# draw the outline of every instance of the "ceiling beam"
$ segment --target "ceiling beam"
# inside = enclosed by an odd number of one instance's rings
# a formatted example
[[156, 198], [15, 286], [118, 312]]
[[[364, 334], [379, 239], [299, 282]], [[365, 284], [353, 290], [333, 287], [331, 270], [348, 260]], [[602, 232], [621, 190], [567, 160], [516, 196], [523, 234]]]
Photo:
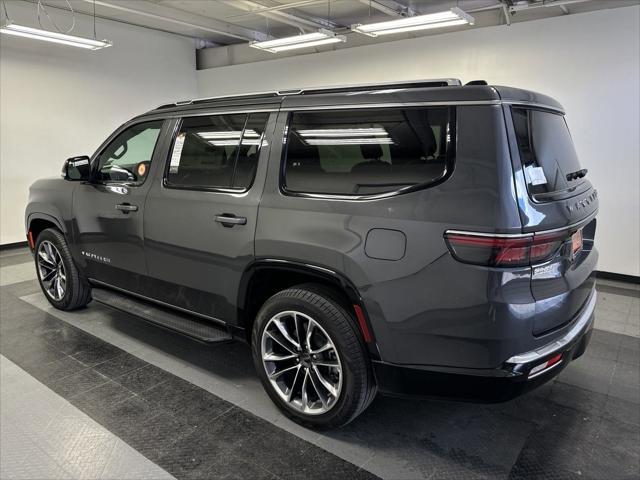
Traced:
[[229, 6], [260, 15], [267, 18], [299, 28], [302, 31], [310, 29], [326, 28], [331, 29], [337, 28], [337, 25], [327, 19], [309, 16], [310, 15], [302, 15], [298, 13], [290, 13], [279, 10], [259, 11], [266, 6], [255, 0], [219, 0]]
[[[212, 19], [207, 17], [206, 24], [201, 21], [203, 17], [160, 5], [156, 4], [148, 6], [152, 11], [143, 10], [139, 8], [147, 3], [142, 1], [136, 2], [136, 9], [99, 0], [95, 0], [96, 6], [107, 8], [169, 23], [206, 32], [246, 41], [259, 40], [265, 40], [268, 38], [266, 34], [227, 22]], [[188, 21], [179, 20], [178, 17], [193, 17], [201, 20]], [[81, 0], [84, 2], [93, 5], [94, 0]]]
[[250, 10], [245, 13], [242, 13], [231, 15], [224, 18], [228, 19], [239, 18], [262, 14], [265, 13], [275, 11], [280, 11], [298, 7], [321, 3], [326, 3], [328, 0], [299, 0], [292, 3], [288, 3], [270, 7], [259, 8], [254, 10]]
[[402, 4], [396, 0], [358, 0], [359, 2], [368, 6], [373, 9], [377, 10], [391, 16], [398, 17], [412, 16], [416, 13], [407, 6]]

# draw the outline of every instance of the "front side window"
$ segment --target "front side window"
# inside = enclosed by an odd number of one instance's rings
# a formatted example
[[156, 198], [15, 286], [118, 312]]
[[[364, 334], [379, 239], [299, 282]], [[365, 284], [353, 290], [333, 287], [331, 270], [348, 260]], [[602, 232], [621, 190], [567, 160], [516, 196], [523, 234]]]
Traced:
[[451, 107], [429, 107], [421, 108], [307, 112], [297, 112], [292, 115], [288, 129], [284, 168], [284, 185], [287, 191], [292, 192], [344, 195], [369, 195], [396, 191], [410, 186], [430, 184], [443, 178], [449, 170], [452, 128], [450, 127]]
[[125, 182], [135, 184], [142, 184], [147, 176], [155, 147], [164, 121], [160, 120], [138, 124], [128, 128], [119, 134], [101, 153], [98, 157], [95, 173], [97, 182]]
[[185, 118], [174, 141], [165, 180], [167, 186], [187, 188], [201, 188], [246, 189], [251, 186], [257, 165], [259, 150], [262, 144], [268, 113], [256, 113], [254, 114], [236, 114], [204, 116]]

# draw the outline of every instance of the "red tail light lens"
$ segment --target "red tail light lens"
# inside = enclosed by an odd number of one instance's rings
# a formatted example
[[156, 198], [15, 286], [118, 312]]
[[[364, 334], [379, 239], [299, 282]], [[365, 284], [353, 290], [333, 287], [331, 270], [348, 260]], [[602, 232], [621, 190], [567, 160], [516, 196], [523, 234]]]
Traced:
[[555, 255], [569, 237], [568, 231], [546, 234], [500, 235], [482, 234], [467, 232], [457, 232], [447, 231], [445, 235], [445, 241], [454, 258], [465, 263], [495, 267], [511, 267], [526, 266], [546, 261]]

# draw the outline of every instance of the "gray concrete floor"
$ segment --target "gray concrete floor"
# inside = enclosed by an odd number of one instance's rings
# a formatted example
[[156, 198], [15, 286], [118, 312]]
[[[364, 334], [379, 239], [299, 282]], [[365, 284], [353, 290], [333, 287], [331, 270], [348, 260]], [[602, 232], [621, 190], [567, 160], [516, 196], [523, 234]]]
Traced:
[[[549, 471], [557, 472], [556, 478], [572, 478], [572, 471], [580, 478], [600, 478], [601, 474], [612, 473], [611, 478], [640, 475], [640, 449], [639, 432], [637, 411], [640, 407], [640, 369], [638, 358], [640, 330], [640, 285], [599, 280], [600, 289], [597, 309], [596, 334], [584, 357], [570, 364], [556, 380], [517, 400], [500, 405], [477, 405], [448, 402], [391, 399], [379, 397], [365, 414], [343, 430], [320, 433], [304, 429], [281, 415], [264, 392], [253, 370], [248, 348], [240, 344], [207, 347], [148, 325], [124, 314], [96, 305], [77, 312], [62, 312], [51, 307], [39, 290], [30, 256], [23, 253], [1, 256], [0, 280], [3, 292], [18, 299], [33, 312], [46, 314], [121, 349], [139, 359], [183, 379], [294, 436], [324, 450], [363, 470], [384, 478], [513, 478], [530, 476], [546, 478]], [[17, 395], [23, 388], [20, 383], [3, 383], [1, 395]], [[19, 471], [6, 471], [3, 459], [3, 478], [19, 478]], [[536, 458], [542, 451], [547, 452], [551, 446], [550, 458]], [[24, 405], [25, 412], [38, 407], [30, 401]], [[48, 462], [33, 460], [46, 472]], [[9, 441], [11, 448], [20, 450], [20, 444]], [[140, 471], [144, 471], [146, 458], [142, 457]], [[101, 478], [89, 475], [84, 478]]]

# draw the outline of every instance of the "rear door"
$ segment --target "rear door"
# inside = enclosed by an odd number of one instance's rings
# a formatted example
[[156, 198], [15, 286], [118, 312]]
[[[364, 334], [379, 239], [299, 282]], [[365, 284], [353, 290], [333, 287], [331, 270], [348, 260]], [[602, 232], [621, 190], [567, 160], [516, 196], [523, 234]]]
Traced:
[[186, 116], [174, 121], [175, 134], [164, 169], [148, 194], [144, 222], [144, 237], [149, 276], [146, 295], [186, 310], [218, 320], [231, 323], [235, 322], [238, 286], [243, 272], [254, 258], [254, 236], [271, 140], [267, 133], [273, 130], [274, 116], [267, 108], [257, 112], [215, 113]]
[[572, 320], [586, 302], [595, 284], [595, 271], [598, 255], [594, 245], [598, 204], [597, 193], [587, 178], [587, 171], [581, 165], [577, 155], [563, 113], [526, 106], [513, 105], [505, 109], [510, 137], [521, 214], [524, 232], [534, 234], [552, 241], [545, 243], [545, 248], [553, 248], [550, 255], [541, 255], [542, 261], [533, 265], [531, 286], [533, 295], [542, 307], [537, 313], [533, 331], [534, 335], [543, 335], [563, 326]]

